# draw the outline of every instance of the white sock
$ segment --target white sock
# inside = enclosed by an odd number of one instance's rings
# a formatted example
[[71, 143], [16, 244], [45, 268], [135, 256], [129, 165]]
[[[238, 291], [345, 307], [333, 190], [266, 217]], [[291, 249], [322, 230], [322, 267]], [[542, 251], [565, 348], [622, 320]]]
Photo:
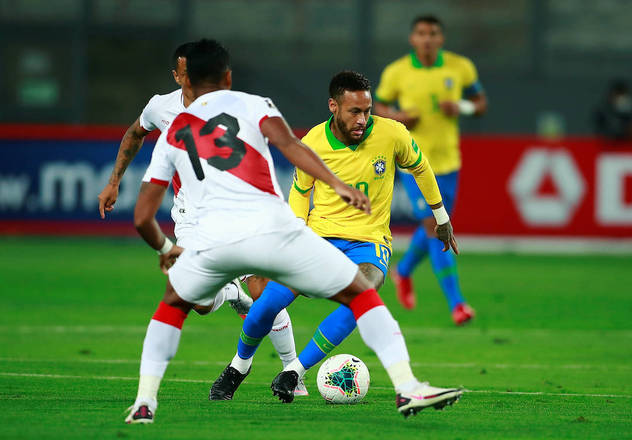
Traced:
[[294, 360], [284, 367], [283, 371], [288, 371], [292, 370], [298, 373], [299, 379], [301, 379], [304, 375], [306, 371], [304, 367], [298, 358], [294, 359]]
[[158, 404], [157, 401], [157, 393], [160, 385], [161, 379], [160, 377], [148, 375], [140, 375], [137, 397], [135, 402], [135, 406], [141, 403], [147, 404], [152, 412], [155, 412]]
[[405, 341], [398, 324], [385, 306], [381, 305], [368, 310], [357, 320], [357, 324], [359, 332], [364, 342], [368, 346], [374, 351], [389, 374], [395, 388], [397, 389], [403, 385], [415, 379], [410, 368], [409, 357]]
[[276, 316], [269, 334], [268, 335], [284, 366], [285, 367], [291, 362], [296, 359], [295, 343], [293, 335], [292, 325], [290, 317], [286, 309], [282, 309]]
[[245, 359], [240, 358], [238, 354], [236, 354], [230, 364], [230, 365], [242, 374], [246, 374], [246, 373], [249, 369], [251, 367], [253, 358]]
[[157, 401], [157, 394], [160, 383], [170, 360], [176, 353], [179, 343], [181, 332], [178, 328], [162, 322], [152, 319], [149, 323], [143, 345], [143, 349], [141, 357], [139, 387], [137, 397], [137, 401], [145, 399], [153, 400], [145, 402], [150, 404]]

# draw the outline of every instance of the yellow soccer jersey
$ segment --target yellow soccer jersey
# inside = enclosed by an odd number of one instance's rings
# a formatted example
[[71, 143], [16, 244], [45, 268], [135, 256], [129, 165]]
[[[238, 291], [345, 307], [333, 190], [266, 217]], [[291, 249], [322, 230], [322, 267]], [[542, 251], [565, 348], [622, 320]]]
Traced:
[[[355, 241], [372, 242], [391, 246], [391, 235], [389, 227], [396, 164], [403, 168], [409, 168], [421, 179], [424, 192], [430, 199], [429, 204], [438, 203], [441, 199], [434, 175], [427, 161], [405, 127], [401, 124], [390, 119], [373, 116], [369, 119], [368, 127], [362, 140], [358, 145], [346, 146], [335, 137], [330, 128], [331, 118], [311, 129], [302, 141], [317, 153], [335, 174], [343, 181], [367, 194], [371, 202], [371, 215], [367, 214], [346, 204], [331, 187], [300, 170], [295, 171], [293, 184], [289, 198], [290, 205], [297, 216], [306, 219], [306, 224], [322, 237], [332, 237]], [[313, 199], [314, 208], [309, 212], [309, 198], [312, 187], [314, 191]]]
[[421, 64], [414, 51], [388, 65], [383, 72], [376, 93], [376, 99], [387, 104], [397, 103], [401, 109], [420, 116], [419, 122], [410, 131], [429, 161], [435, 173], [445, 174], [458, 170], [461, 165], [459, 142], [458, 118], [445, 116], [439, 109], [439, 102], [446, 100], [457, 101], [462, 98], [463, 92], [476, 93], [481, 90], [475, 66], [469, 59], [451, 52], [441, 50], [434, 65], [427, 68]]

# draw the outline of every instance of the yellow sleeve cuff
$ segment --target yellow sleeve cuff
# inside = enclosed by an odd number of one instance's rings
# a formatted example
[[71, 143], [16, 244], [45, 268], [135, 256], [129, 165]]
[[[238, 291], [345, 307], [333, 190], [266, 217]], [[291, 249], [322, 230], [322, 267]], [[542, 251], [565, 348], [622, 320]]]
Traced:
[[294, 183], [290, 191], [288, 198], [288, 202], [292, 210], [297, 217], [302, 218], [306, 223], [309, 212], [310, 206], [310, 196], [312, 188], [306, 190], [302, 190]]

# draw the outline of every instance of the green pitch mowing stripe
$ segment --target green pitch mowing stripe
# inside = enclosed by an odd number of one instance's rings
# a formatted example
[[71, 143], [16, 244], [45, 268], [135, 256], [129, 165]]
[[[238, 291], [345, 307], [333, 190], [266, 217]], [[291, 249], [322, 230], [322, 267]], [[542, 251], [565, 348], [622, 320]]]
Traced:
[[[139, 360], [145, 328], [165, 289], [165, 278], [158, 269], [156, 254], [138, 240], [60, 239], [19, 239], [0, 239], [0, 257], [3, 318], [0, 322], [0, 438], [37, 439], [133, 438], [159, 439], [242, 438], [359, 439], [409, 438], [518, 439], [607, 439], [628, 437], [632, 423], [632, 322], [631, 274], [629, 259], [614, 257], [579, 257], [462, 255], [457, 258], [464, 293], [478, 314], [469, 327], [455, 328], [431, 270], [424, 265], [414, 274], [419, 307], [409, 312], [398, 306], [390, 280], [380, 293], [404, 331], [416, 375], [438, 386], [462, 385], [468, 390], [459, 403], [443, 412], [424, 410], [416, 417], [405, 420], [395, 412], [393, 390], [375, 355], [364, 345], [356, 332], [331, 353], [351, 352], [366, 361], [371, 373], [371, 387], [365, 400], [354, 406], [330, 406], [319, 396], [315, 384], [317, 366], [306, 375], [310, 395], [285, 406], [272, 396], [268, 386], [282, 366], [266, 338], [257, 351], [252, 371], [230, 402], [208, 402], [208, 387], [234, 355], [243, 321], [228, 307], [204, 318], [193, 314], [185, 321], [179, 352], [168, 369], [160, 393], [155, 425], [124, 426], [124, 410], [132, 403], [136, 392]], [[298, 350], [309, 341], [321, 320], [337, 306], [331, 302], [299, 298], [290, 308]]]

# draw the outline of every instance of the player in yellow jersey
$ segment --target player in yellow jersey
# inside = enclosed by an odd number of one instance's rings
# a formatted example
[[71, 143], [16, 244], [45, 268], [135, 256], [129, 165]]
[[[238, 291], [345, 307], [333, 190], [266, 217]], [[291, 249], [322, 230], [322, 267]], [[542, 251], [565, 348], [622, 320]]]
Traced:
[[[371, 115], [372, 103], [369, 79], [356, 72], [344, 71], [334, 76], [330, 84], [329, 108], [333, 115], [328, 120], [311, 129], [302, 141], [318, 154], [339, 178], [347, 184], [364, 192], [371, 202], [371, 211], [369, 215], [356, 209], [349, 209], [329, 187], [300, 170], [296, 170], [289, 198], [289, 205], [297, 216], [305, 220], [309, 227], [347, 255], [377, 290], [384, 282], [391, 253], [390, 213], [394, 181], [397, 166], [410, 170], [430, 205], [437, 219], [437, 233], [444, 243], [444, 250], [458, 252], [448, 215], [444, 207], [433, 172], [427, 160], [404, 126], [396, 121]], [[320, 361], [356, 328], [356, 320], [351, 308], [341, 305], [322, 322], [305, 349], [273, 381], [272, 390], [282, 401], [291, 402], [294, 396], [292, 392], [307, 370]], [[281, 284], [270, 281], [252, 307], [240, 338], [237, 356], [232, 360], [238, 365], [251, 358], [261, 340], [270, 330], [269, 322], [278, 309], [292, 302], [297, 294]], [[454, 402], [460, 395], [460, 389], [442, 389], [419, 383], [412, 378], [398, 381], [401, 374], [390, 357], [389, 350], [375, 352], [386, 367], [398, 390], [397, 408], [403, 415], [410, 414], [410, 406], [415, 399], [425, 401], [421, 406], [443, 407]], [[239, 376], [232, 373], [230, 364], [213, 386], [218, 396], [232, 395], [246, 373]], [[313, 193], [314, 208], [310, 210], [310, 197]]]
[[[429, 161], [436, 175], [446, 209], [451, 213], [455, 200], [461, 159], [460, 154], [458, 116], [482, 115], [487, 110], [487, 102], [474, 65], [469, 59], [442, 49], [444, 39], [442, 23], [435, 16], [420, 16], [413, 21], [409, 42], [414, 50], [390, 64], [384, 69], [376, 94], [375, 114], [401, 121], [407, 127]], [[436, 276], [449, 304], [454, 322], [460, 326], [474, 317], [474, 311], [465, 301], [460, 290], [454, 257], [449, 253], [441, 252], [443, 244], [433, 238], [435, 222], [427, 205], [432, 202], [422, 196], [412, 176], [400, 172], [401, 179], [412, 203], [415, 216], [424, 224], [415, 231], [408, 251], [392, 272], [397, 288], [398, 299], [405, 308], [412, 309], [415, 305], [415, 293], [410, 277], [416, 265], [429, 255]]]

